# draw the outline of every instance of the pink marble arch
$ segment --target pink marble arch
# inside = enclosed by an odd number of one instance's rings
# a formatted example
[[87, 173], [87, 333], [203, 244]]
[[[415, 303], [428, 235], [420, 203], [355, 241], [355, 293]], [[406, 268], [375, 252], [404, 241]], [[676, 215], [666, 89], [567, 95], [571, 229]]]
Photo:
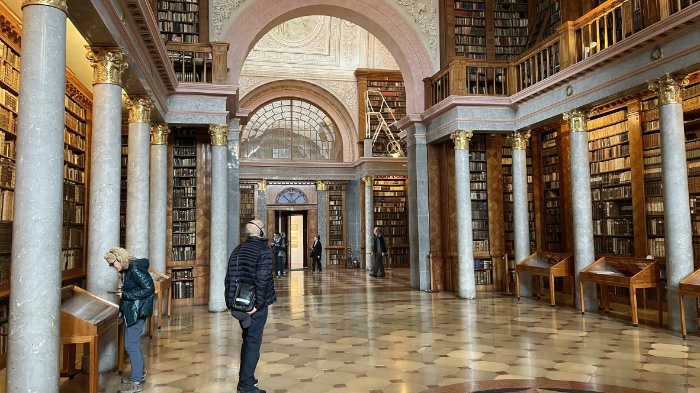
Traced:
[[255, 43], [274, 27], [286, 21], [303, 16], [316, 15], [326, 15], [343, 19], [361, 26], [380, 40], [396, 60], [403, 75], [407, 93], [407, 109], [409, 114], [424, 112], [424, 90], [423, 79], [435, 73], [428, 53], [416, 32], [403, 16], [383, 0], [256, 0], [236, 17], [225, 35], [225, 41], [231, 44], [228, 52], [229, 84], [237, 86], [245, 59]]
[[262, 85], [245, 94], [240, 101], [240, 107], [249, 109], [251, 115], [260, 107], [274, 100], [292, 97], [310, 102], [326, 112], [336, 124], [338, 134], [340, 135], [343, 148], [343, 162], [352, 162], [359, 158], [357, 127], [352, 117], [343, 104], [332, 93], [321, 87], [308, 82], [293, 80], [281, 80]]

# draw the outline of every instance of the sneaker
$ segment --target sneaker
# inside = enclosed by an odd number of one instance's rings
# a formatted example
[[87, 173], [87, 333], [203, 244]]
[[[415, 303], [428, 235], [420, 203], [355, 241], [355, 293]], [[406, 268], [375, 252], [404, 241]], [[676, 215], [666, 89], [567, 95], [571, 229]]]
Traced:
[[141, 392], [143, 389], [143, 385], [140, 383], [129, 381], [129, 382], [125, 384], [122, 388], [122, 389], [118, 390], [117, 393], [132, 393]]
[[[147, 372], [145, 371], [144, 370], [140, 383], [145, 383], [147, 379]], [[122, 377], [121, 379], [121, 383], [123, 384], [127, 384], [130, 382], [131, 382], [129, 378], [125, 377]]]

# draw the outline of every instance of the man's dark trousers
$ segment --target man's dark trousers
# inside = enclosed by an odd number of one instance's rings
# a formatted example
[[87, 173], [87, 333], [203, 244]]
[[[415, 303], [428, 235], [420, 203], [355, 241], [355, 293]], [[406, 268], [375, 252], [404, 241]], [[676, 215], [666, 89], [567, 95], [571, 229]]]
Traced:
[[243, 329], [242, 335], [243, 341], [241, 348], [241, 359], [238, 388], [240, 392], [245, 393], [253, 391], [257, 391], [254, 385], [258, 382], [254, 376], [255, 372], [260, 356], [260, 351], [264, 328], [268, 314], [268, 306], [264, 308], [255, 312], [251, 317], [251, 324], [247, 329]]

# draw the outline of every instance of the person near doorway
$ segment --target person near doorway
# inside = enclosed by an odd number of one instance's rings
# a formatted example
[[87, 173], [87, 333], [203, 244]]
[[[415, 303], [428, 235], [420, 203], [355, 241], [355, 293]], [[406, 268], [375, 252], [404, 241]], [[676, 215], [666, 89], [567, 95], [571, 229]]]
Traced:
[[275, 278], [280, 278], [284, 276], [284, 262], [279, 256], [282, 251], [282, 238], [279, 232], [275, 230], [272, 242], [270, 247], [273, 261], [274, 265], [275, 274]]
[[322, 245], [320, 239], [320, 235], [315, 235], [314, 242], [312, 248], [311, 254], [312, 264], [312, 273], [317, 273], [315, 272], [321, 273], [322, 271], [321, 261], [322, 255]]
[[149, 261], [145, 258], [136, 258], [124, 248], [113, 247], [103, 256], [109, 266], [121, 275], [122, 285], [117, 294], [120, 299], [119, 313], [124, 320], [124, 340], [125, 350], [129, 356], [132, 368], [130, 378], [125, 378], [121, 381], [123, 385], [118, 393], [133, 393], [142, 391], [147, 377], [144, 368], [145, 364], [140, 341], [142, 332], [147, 318], [152, 315], [155, 290], [153, 280], [148, 271]]
[[266, 392], [257, 387], [258, 381], [255, 377], [255, 372], [259, 359], [264, 327], [268, 316], [268, 307], [276, 301], [276, 295], [272, 277], [271, 266], [272, 259], [268, 241], [264, 236], [262, 220], [254, 220], [246, 223], [245, 230], [247, 237], [245, 242], [236, 247], [230, 255], [227, 272], [225, 278], [225, 298], [227, 306], [232, 310], [236, 289], [236, 282], [240, 282], [255, 286], [255, 301], [254, 308], [249, 312], [250, 318], [240, 318], [237, 311], [233, 311], [232, 315], [238, 319], [242, 329], [242, 342], [240, 356], [239, 378], [237, 392], [242, 393], [255, 393]]
[[288, 245], [285, 232], [280, 232], [281, 238], [280, 249], [278, 254], [280, 261], [282, 278], [283, 277], [285, 276], [284, 272], [286, 267], [287, 255], [287, 247]]
[[[371, 254], [374, 254], [375, 262], [372, 270], [371, 277], [385, 277], [385, 271], [384, 267], [383, 258], [387, 253], [387, 249], [384, 238], [380, 232], [378, 227], [373, 228], [374, 238]], [[381, 275], [377, 275], [378, 271], [381, 271]]]

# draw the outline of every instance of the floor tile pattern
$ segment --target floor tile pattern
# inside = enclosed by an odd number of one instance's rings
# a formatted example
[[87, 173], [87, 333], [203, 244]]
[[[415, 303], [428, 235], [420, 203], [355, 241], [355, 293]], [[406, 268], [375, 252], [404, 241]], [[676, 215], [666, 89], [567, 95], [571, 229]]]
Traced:
[[[410, 289], [408, 270], [394, 269], [387, 272], [387, 279], [371, 278], [363, 270], [337, 270], [314, 274], [307, 272], [290, 272], [286, 278], [275, 280], [278, 302], [271, 306], [257, 373], [261, 388], [274, 393], [367, 392], [380, 393], [525, 392], [700, 392], [700, 338], [691, 334], [685, 341], [679, 334], [651, 326], [633, 327], [627, 317], [618, 318], [596, 313], [581, 313], [564, 306], [550, 307], [548, 302], [504, 296], [497, 292], [480, 292], [475, 300], [458, 299], [450, 293], [428, 293]], [[143, 344], [149, 376], [144, 393], [234, 392], [236, 386], [241, 332], [237, 322], [227, 313], [209, 313], [205, 306], [177, 307], [152, 339], [144, 338]], [[101, 375], [100, 392], [118, 391], [120, 378], [115, 372]], [[87, 377], [81, 376], [63, 383], [61, 392], [84, 393]]]

